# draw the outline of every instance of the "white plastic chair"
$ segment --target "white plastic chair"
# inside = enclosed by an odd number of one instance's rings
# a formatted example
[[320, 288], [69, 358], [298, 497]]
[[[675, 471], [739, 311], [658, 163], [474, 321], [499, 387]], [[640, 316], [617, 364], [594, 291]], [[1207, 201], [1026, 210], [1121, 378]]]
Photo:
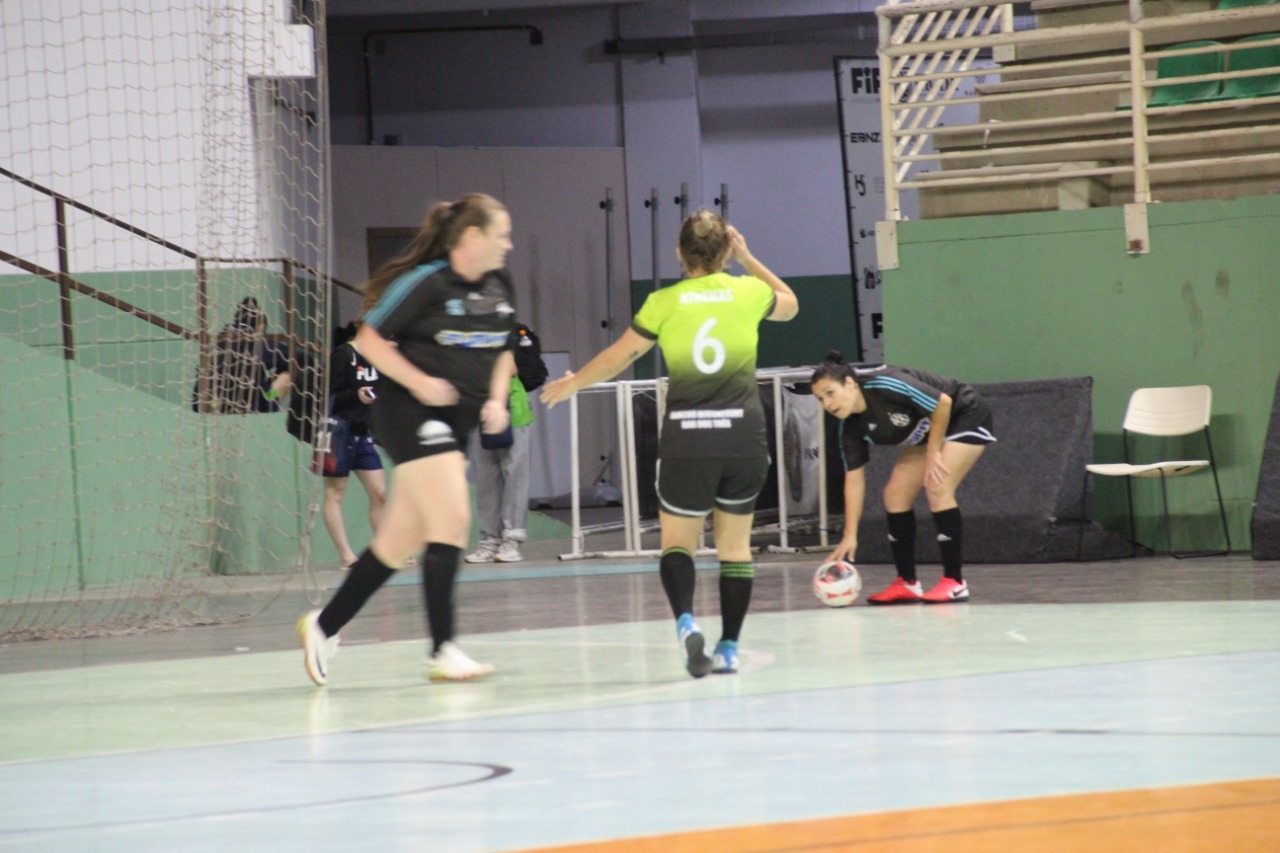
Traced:
[[[1228, 554], [1232, 548], [1209, 430], [1212, 398], [1211, 388], [1205, 385], [1179, 387], [1139, 388], [1131, 394], [1122, 427], [1125, 463], [1088, 464], [1085, 470], [1096, 475], [1126, 478], [1130, 532], [1130, 540], [1136, 544], [1131, 478], [1160, 478], [1163, 502], [1166, 538], [1170, 554], [1178, 558], [1186, 556], [1205, 556], [1209, 554], [1178, 554], [1173, 551], [1166, 481], [1171, 478], [1193, 473], [1208, 468], [1213, 474], [1226, 546], [1226, 551], [1207, 553]], [[1165, 437], [1188, 435], [1203, 430], [1209, 460], [1173, 460], [1133, 464], [1130, 455], [1130, 434]]]

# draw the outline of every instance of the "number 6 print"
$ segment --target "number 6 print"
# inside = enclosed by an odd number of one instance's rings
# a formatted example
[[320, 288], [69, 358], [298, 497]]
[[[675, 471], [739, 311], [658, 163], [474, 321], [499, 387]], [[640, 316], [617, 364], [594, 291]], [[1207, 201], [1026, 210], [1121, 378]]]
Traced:
[[[713, 374], [719, 371], [726, 361], [726, 352], [724, 344], [719, 340], [710, 336], [710, 332], [717, 322], [716, 318], [709, 318], [703, 323], [694, 339], [693, 346], [693, 360], [699, 371], [705, 374]], [[703, 355], [709, 350], [712, 358], [706, 359]]]

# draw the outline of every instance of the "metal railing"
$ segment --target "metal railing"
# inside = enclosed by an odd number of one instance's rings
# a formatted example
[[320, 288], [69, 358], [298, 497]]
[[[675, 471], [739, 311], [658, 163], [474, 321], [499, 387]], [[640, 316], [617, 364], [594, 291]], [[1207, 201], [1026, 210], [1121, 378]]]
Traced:
[[[280, 264], [283, 283], [283, 296], [286, 331], [283, 336], [267, 335], [271, 339], [283, 339], [287, 344], [289, 364], [296, 364], [299, 347], [316, 354], [322, 351], [323, 342], [312, 341], [298, 334], [295, 303], [297, 288], [295, 277], [297, 271], [302, 270], [321, 282], [326, 281], [355, 293], [361, 290], [296, 259], [285, 257], [259, 258], [221, 258], [204, 256], [1, 167], [0, 175], [51, 199], [54, 204], [54, 236], [58, 269], [52, 269], [0, 248], [0, 261], [32, 275], [44, 278], [58, 285], [60, 293], [60, 317], [63, 355], [66, 360], [75, 360], [75, 323], [72, 312], [71, 292], [80, 293], [183, 339], [198, 342], [200, 346], [200, 376], [205, 374], [216, 336], [209, 332], [208, 305], [208, 278], [210, 264], [246, 265], [259, 266]], [[194, 288], [197, 328], [193, 330], [83, 282], [74, 276], [70, 268], [68, 208], [76, 209], [125, 232], [157, 245], [193, 262]]]
[[[634, 399], [637, 394], [650, 394], [657, 398], [657, 422], [662, 423], [668, 380], [618, 380], [599, 383], [583, 390], [583, 394], [612, 394], [614, 398], [618, 445], [625, 463], [620, 470], [623, 542], [622, 549], [587, 551], [585, 546], [587, 533], [614, 531], [618, 525], [604, 525], [590, 530], [581, 524], [580, 427], [578, 394], [570, 398], [569, 454], [571, 462], [570, 520], [572, 551], [559, 556], [563, 560], [619, 557], [656, 556], [661, 551], [643, 548], [642, 535], [657, 529], [657, 523], [641, 520], [639, 475], [639, 456]], [[752, 533], [777, 534], [779, 540], [765, 549], [774, 552], [793, 552], [802, 550], [791, 545], [790, 534], [793, 527], [816, 527], [818, 532], [817, 550], [829, 548], [824, 411], [816, 407], [818, 450], [817, 515], [797, 519], [790, 516], [787, 503], [788, 481], [783, 449], [785, 445], [784, 431], [783, 386], [810, 381], [812, 369], [768, 368], [757, 371], [757, 384], [769, 387], [773, 405], [773, 430], [776, 452], [775, 478], [778, 498], [777, 523], [755, 526]], [[699, 548], [699, 555], [711, 554], [713, 550]]]

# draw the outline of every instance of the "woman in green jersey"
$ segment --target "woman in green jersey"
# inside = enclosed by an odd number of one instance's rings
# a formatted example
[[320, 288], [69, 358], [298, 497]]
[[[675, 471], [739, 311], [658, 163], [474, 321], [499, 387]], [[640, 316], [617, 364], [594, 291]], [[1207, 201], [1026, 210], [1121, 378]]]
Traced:
[[[550, 406], [566, 400], [581, 389], [612, 378], [659, 344], [670, 374], [660, 443], [657, 482], [661, 527], [660, 576], [677, 622], [677, 634], [691, 676], [738, 671], [738, 638], [749, 604], [754, 573], [750, 539], [755, 503], [769, 471], [766, 423], [756, 378], [758, 328], [761, 320], [788, 321], [798, 313], [798, 302], [791, 288], [752, 255], [743, 236], [714, 212], [699, 210], [682, 223], [677, 251], [686, 279], [651, 294], [625, 333], [580, 370], [548, 383], [540, 398]], [[714, 538], [719, 559], [722, 636], [710, 657], [692, 611], [696, 576], [693, 556], [707, 515], [714, 513]], [[724, 270], [731, 255], [749, 274], [731, 277]]]

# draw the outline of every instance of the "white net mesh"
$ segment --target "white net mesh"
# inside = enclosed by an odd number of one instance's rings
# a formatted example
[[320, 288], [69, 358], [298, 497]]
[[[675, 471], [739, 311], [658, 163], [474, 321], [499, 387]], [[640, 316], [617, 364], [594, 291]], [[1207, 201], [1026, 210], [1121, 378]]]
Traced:
[[[264, 0], [6, 0], [0, 7], [0, 539], [0, 639], [114, 632], [240, 618], [268, 603], [294, 568], [305, 564], [318, 482], [309, 472], [309, 437], [324, 390], [315, 368], [327, 350], [329, 321], [327, 170], [322, 5]], [[268, 400], [280, 373], [293, 380], [294, 393]]]

